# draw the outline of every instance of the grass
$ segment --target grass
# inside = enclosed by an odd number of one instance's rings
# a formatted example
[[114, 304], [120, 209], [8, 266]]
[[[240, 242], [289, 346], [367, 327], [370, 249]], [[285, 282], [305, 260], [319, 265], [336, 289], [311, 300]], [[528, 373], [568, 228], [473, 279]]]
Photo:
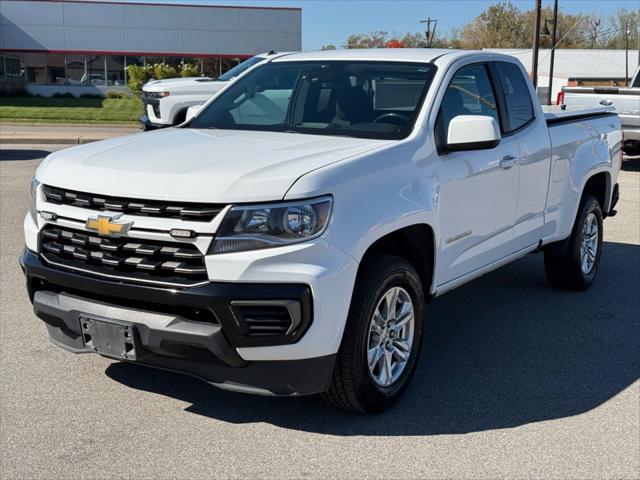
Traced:
[[143, 112], [141, 101], [137, 98], [110, 99], [106, 98], [59, 98], [37, 97], [0, 97], [0, 122], [7, 123], [66, 123], [99, 124], [103, 123], [114, 124], [126, 124], [137, 123]]

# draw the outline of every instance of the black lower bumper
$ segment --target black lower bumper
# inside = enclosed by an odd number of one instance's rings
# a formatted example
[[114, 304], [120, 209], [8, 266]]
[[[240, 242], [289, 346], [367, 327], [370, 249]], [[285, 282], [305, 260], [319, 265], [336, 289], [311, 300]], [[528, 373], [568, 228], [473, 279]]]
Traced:
[[139, 120], [140, 122], [143, 126], [145, 130], [153, 130], [171, 126], [171, 125], [160, 124], [151, 122], [149, 118], [145, 113]]
[[[282, 345], [295, 342], [301, 337], [311, 321], [311, 293], [305, 285], [241, 284], [211, 283], [196, 287], [174, 290], [115, 282], [49, 267], [34, 253], [26, 251], [20, 261], [25, 272], [28, 292], [36, 314], [46, 325], [51, 340], [58, 345], [76, 353], [93, 351], [86, 341], [80, 319], [87, 317], [123, 322], [132, 327], [136, 337], [136, 363], [189, 374], [223, 388], [254, 393], [281, 395], [302, 395], [326, 391], [335, 361], [334, 355], [309, 359], [281, 361], [245, 361], [239, 356], [235, 347], [269, 345]], [[231, 306], [234, 301], [266, 301], [286, 299], [299, 301], [301, 316], [298, 330], [285, 338], [247, 337]]]

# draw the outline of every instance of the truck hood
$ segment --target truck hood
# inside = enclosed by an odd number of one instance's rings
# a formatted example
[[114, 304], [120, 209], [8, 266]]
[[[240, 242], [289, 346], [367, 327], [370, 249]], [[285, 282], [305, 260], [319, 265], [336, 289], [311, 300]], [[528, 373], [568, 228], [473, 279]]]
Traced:
[[223, 130], [200, 130], [184, 128], [173, 128], [125, 136], [62, 150], [49, 155], [38, 169], [36, 176], [44, 184], [77, 191], [134, 198], [197, 202], [223, 203], [281, 200], [293, 183], [301, 176], [313, 170], [362, 153], [388, 145], [390, 141], [271, 132], [258, 132]]
[[229, 83], [228, 82], [199, 78], [170, 79], [154, 81], [148, 83], [143, 87], [143, 91], [148, 92], [153, 92], [170, 91], [172, 95], [179, 94], [191, 94], [203, 92], [211, 94], [216, 93]]

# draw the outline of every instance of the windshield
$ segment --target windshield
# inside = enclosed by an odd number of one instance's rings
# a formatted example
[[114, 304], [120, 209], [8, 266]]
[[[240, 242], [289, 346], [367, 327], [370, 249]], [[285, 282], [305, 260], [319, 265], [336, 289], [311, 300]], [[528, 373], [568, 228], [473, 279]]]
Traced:
[[266, 59], [259, 56], [254, 56], [242, 62], [229, 70], [220, 76], [217, 80], [224, 81], [229, 81], [238, 76], [248, 69]]
[[631, 86], [635, 88], [640, 88], [640, 70], [637, 70], [635, 76], [633, 83]]
[[377, 139], [398, 139], [406, 137], [410, 133], [435, 70], [433, 65], [390, 62], [288, 62], [267, 63], [237, 80], [195, 117], [189, 126], [193, 128], [206, 128], [292, 132], [326, 135], [349, 136]]

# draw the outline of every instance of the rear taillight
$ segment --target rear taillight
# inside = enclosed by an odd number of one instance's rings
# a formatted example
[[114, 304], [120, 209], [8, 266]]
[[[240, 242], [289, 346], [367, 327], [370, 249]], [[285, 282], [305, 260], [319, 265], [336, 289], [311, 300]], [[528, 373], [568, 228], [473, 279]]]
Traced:
[[563, 91], [559, 91], [557, 95], [557, 99], [556, 104], [559, 105], [563, 105], [564, 103], [564, 93]]

